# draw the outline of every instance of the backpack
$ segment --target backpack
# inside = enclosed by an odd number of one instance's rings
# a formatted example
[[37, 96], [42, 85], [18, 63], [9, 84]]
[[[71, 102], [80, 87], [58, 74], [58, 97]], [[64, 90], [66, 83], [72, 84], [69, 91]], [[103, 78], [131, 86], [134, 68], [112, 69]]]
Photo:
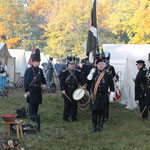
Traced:
[[4, 67], [0, 67], [0, 73], [4, 73], [5, 72]]

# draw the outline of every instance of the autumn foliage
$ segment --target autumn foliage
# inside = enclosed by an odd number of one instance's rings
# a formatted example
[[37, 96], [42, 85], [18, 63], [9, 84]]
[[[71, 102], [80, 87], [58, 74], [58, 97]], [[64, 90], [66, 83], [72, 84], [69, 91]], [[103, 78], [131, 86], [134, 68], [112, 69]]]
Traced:
[[[82, 43], [87, 40], [87, 35], [89, 26], [89, 22], [91, 13], [91, 6], [92, 0], [70, 0], [72, 1], [64, 0], [17, 0], [0, 0], [0, 42], [6, 42], [9, 48], [23, 48], [27, 50], [32, 50], [33, 46], [38, 47], [47, 53], [59, 57], [65, 54], [66, 50], [72, 50], [75, 55], [82, 52]], [[99, 42], [100, 44], [107, 43], [129, 43], [146, 44], [150, 43], [150, 0], [118, 0], [120, 1], [112, 0], [97, 0], [97, 12], [98, 24]]]

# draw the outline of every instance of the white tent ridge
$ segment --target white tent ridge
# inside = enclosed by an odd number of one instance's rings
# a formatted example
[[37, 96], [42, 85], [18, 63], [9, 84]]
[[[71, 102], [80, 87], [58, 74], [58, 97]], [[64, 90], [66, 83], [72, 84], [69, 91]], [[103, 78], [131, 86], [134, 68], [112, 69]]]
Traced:
[[105, 52], [106, 49], [107, 51], [111, 52], [111, 59], [115, 59], [119, 60], [117, 59], [123, 60], [127, 58], [130, 59], [130, 58], [133, 59], [147, 59], [148, 55], [149, 52], [150, 54], [150, 44], [104, 44], [102, 45]]
[[15, 58], [12, 57], [9, 52], [7, 47], [6, 43], [0, 43], [0, 59], [1, 59], [3, 63], [7, 65], [8, 71], [7, 72], [9, 76], [8, 75], [7, 80], [11, 81], [9, 82], [14, 82], [16, 78], [15, 73]]
[[103, 50], [111, 53], [110, 63], [115, 67], [116, 72], [118, 72], [122, 74], [122, 76], [120, 79], [119, 85], [122, 92], [122, 98], [120, 102], [121, 104], [125, 104], [127, 105], [126, 108], [131, 110], [137, 107], [137, 104], [134, 99], [135, 97], [134, 89], [134, 85], [133, 78], [135, 79], [136, 76], [138, 72], [138, 70], [136, 66], [136, 61], [140, 59], [145, 60], [145, 61], [148, 67], [148, 55], [150, 52], [150, 44], [103, 44]]
[[9, 49], [9, 53], [10, 53], [12, 57], [15, 57], [16, 67], [16, 73], [20, 73], [20, 77], [23, 77], [26, 69], [27, 65], [25, 54], [25, 50], [21, 49]]

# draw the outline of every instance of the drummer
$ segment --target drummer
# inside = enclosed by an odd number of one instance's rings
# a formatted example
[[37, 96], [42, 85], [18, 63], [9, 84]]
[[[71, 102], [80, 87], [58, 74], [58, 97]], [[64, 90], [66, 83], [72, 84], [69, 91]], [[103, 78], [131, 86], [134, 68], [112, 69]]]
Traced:
[[60, 79], [60, 84], [63, 100], [64, 98], [64, 104], [63, 121], [65, 122], [69, 122], [69, 116], [71, 116], [73, 122], [77, 122], [77, 103], [73, 98], [73, 92], [81, 85], [84, 90], [85, 88], [85, 83], [82, 74], [80, 70], [75, 69], [75, 56], [67, 56], [67, 69], [62, 70], [62, 73]]
[[106, 64], [105, 64], [103, 59], [99, 58], [96, 62], [96, 68], [91, 69], [91, 70], [87, 78], [92, 84], [91, 85], [91, 89], [92, 93], [91, 100], [92, 118], [92, 125], [93, 125], [92, 129], [92, 133], [96, 132], [97, 130], [97, 123], [98, 125], [98, 129], [101, 133], [103, 130], [103, 125], [105, 114], [105, 110], [107, 106], [107, 102], [109, 101], [108, 96], [108, 89], [110, 86], [110, 99], [112, 102], [115, 95], [114, 88], [114, 83], [112, 77], [105, 71], [104, 70]]

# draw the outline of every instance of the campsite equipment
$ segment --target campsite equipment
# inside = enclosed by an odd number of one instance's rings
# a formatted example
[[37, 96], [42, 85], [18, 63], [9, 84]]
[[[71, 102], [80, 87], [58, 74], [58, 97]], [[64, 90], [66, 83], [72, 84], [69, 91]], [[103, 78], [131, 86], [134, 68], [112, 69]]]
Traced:
[[18, 114], [4, 114], [1, 116], [5, 122], [12, 122], [16, 119], [17, 115]]
[[9, 122], [4, 122], [6, 121], [2, 122], [4, 126], [3, 134], [3, 138], [5, 138], [6, 133], [6, 129], [8, 129], [8, 136], [10, 136], [10, 126], [12, 125], [16, 126], [17, 139], [19, 140], [20, 137], [19, 132], [21, 135], [21, 139], [23, 139], [22, 125], [21, 125], [23, 121], [24, 120], [16, 120]]
[[23, 108], [20, 108], [16, 109], [17, 118], [22, 118], [27, 116], [28, 114], [28, 109], [21, 107]]
[[[17, 118], [22, 118], [32, 120], [34, 121], [28, 121], [31, 123], [27, 124], [22, 124], [22, 128], [23, 132], [31, 133], [40, 132], [40, 115], [29, 116], [27, 112], [26, 111], [26, 116], [23, 114], [23, 115], [21, 114], [23, 116], [17, 116]], [[18, 109], [15, 111], [20, 110], [18, 111], [22, 110], [21, 111], [23, 110], [23, 112], [24, 114], [24, 111], [23, 109]], [[12, 127], [10, 130], [14, 130]], [[31, 124], [35, 123], [34, 124], [34, 125]]]
[[[38, 131], [38, 127], [35, 125], [24, 123], [26, 124], [22, 124], [22, 129], [23, 133], [30, 134], [36, 134]], [[14, 133], [16, 133], [16, 126], [12, 126], [11, 131]]]

